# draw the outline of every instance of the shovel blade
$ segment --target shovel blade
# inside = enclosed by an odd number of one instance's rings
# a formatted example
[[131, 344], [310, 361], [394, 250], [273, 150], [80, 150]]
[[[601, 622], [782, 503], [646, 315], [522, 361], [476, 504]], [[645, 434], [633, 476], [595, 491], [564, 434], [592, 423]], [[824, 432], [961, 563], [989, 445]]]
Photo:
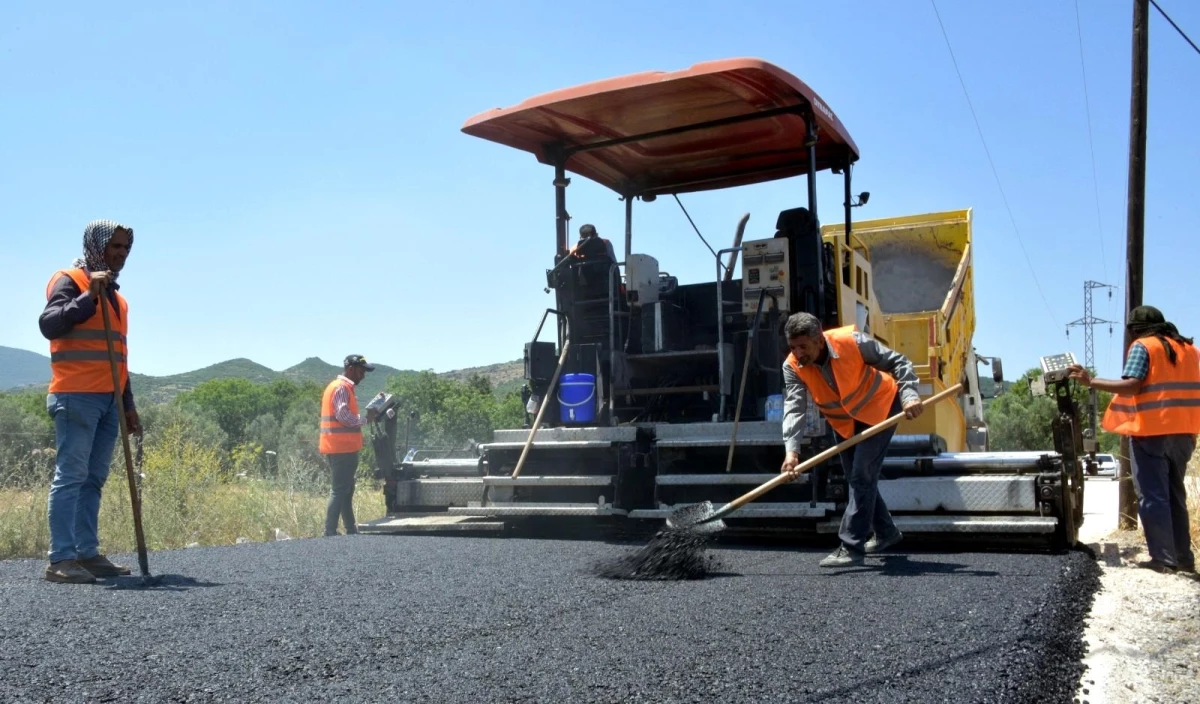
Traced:
[[710, 501], [703, 502], [682, 507], [675, 510], [667, 517], [666, 524], [669, 530], [682, 530], [697, 533], [707, 534], [720, 532], [725, 529], [726, 525], [720, 518]]

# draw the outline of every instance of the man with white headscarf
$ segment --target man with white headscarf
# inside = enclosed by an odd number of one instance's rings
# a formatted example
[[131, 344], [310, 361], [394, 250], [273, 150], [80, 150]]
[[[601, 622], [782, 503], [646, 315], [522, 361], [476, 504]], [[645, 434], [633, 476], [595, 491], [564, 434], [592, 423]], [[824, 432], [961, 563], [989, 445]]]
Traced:
[[[92, 583], [98, 578], [131, 574], [129, 568], [114, 564], [99, 551], [98, 520], [102, 489], [106, 481], [120, 426], [108, 346], [110, 339], [115, 353], [127, 426], [132, 433], [142, 432], [128, 379], [126, 338], [128, 329], [128, 306], [116, 282], [133, 245], [133, 229], [109, 220], [95, 220], [86, 226], [83, 237], [83, 255], [68, 268], [55, 272], [46, 286], [47, 303], [39, 321], [41, 332], [50, 341], [52, 378], [46, 406], [55, 423], [57, 452], [55, 472], [48, 499], [50, 546], [45, 578], [51, 582]], [[111, 330], [106, 332], [100, 301], [108, 307]]]

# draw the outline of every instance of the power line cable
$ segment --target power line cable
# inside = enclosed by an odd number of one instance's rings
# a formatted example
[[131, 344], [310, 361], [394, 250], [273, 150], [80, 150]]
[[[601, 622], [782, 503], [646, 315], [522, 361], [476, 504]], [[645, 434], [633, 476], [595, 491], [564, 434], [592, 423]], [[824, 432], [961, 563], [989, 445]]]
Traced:
[[1191, 46], [1200, 55], [1200, 47], [1194, 42], [1188, 36], [1174, 21], [1158, 4], [1155, 0], [1150, 0], [1151, 3], [1158, 11], [1172, 26]]
[[1058, 325], [1052, 310], [1039, 282], [1021, 235], [989, 149], [980, 123], [955, 56], [943, 22], [937, 9], [936, 0], [930, 0], [936, 16], [953, 64], [988, 160], [995, 180], [1023, 254], [1028, 265], [1036, 288], [1052, 321]]
[[717, 254], [701, 233], [677, 195], [672, 194], [677, 203], [683, 212], [696, 233], [701, 240], [713, 255], [716, 258]]

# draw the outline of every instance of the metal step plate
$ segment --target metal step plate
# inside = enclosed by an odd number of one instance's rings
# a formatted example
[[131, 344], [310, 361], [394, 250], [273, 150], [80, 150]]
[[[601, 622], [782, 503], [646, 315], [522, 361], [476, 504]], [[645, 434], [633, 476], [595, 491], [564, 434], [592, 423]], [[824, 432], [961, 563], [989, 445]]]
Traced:
[[972, 476], [918, 477], [879, 481], [879, 491], [891, 512], [938, 511], [956, 513], [996, 512], [1017, 513], [1037, 513], [1036, 476], [994, 475]]
[[[893, 516], [894, 523], [903, 533], [920, 534], [988, 533], [1019, 534], [1049, 534], [1054, 532], [1058, 522], [1056, 518], [1035, 516], [976, 516], [954, 515], [932, 515], [928, 516]], [[818, 524], [818, 533], [838, 533], [840, 523], [833, 521]]]
[[453, 516], [445, 514], [424, 514], [411, 516], [390, 516], [358, 524], [359, 533], [380, 534], [389, 534], [419, 532], [454, 531], [485, 531], [490, 532], [499, 531], [504, 528], [504, 523], [496, 521], [484, 521], [468, 516]]
[[590, 475], [568, 476], [519, 476], [515, 479], [509, 476], [489, 476], [482, 479], [483, 483], [488, 486], [508, 487], [543, 486], [608, 486], [614, 483], [615, 475]]
[[402, 506], [439, 506], [466, 505], [472, 501], [482, 501], [485, 488], [481, 477], [462, 478], [454, 477], [442, 477], [438, 478], [422, 478], [397, 482], [396, 493], [397, 502]]
[[[680, 474], [657, 475], [656, 482], [659, 486], [703, 486], [726, 485], [760, 485], [779, 477], [778, 473], [764, 474], [742, 473], [732, 473]], [[792, 485], [807, 484], [810, 480], [810, 475], [804, 474], [786, 485]]]
[[479, 458], [462, 459], [458, 458], [434, 458], [408, 462], [403, 464], [414, 469], [418, 473], [467, 476], [473, 473], [478, 473], [480, 460]]
[[[532, 445], [532, 449], [601, 449], [611, 447], [613, 443], [605, 440], [575, 440], [563, 441], [542, 439], [540, 433], [535, 439]], [[524, 448], [525, 441], [517, 442], [494, 442], [480, 445], [481, 450], [520, 450]]]
[[[535, 445], [539, 442], [600, 442], [608, 444], [634, 442], [637, 435], [637, 428], [631, 426], [611, 427], [556, 427], [539, 429], [535, 436]], [[492, 446], [497, 444], [508, 445], [515, 444], [521, 448], [529, 437], [530, 429], [500, 429], [495, 431]]]
[[[658, 424], [654, 426], [656, 446], [660, 448], [718, 447], [728, 447], [733, 437], [733, 422], [728, 422], [708, 423]], [[777, 421], [753, 421], [739, 423], [736, 439], [736, 444], [740, 446], [782, 446], [782, 423]]]
[[[780, 518], [823, 518], [836, 509], [836, 504], [819, 502], [814, 506], [808, 502], [770, 502], [744, 506], [725, 517], [727, 519]], [[628, 517], [643, 519], [666, 519], [673, 511], [691, 504], [679, 504], [674, 506], [655, 509], [642, 509], [630, 511]]]
[[479, 462], [479, 458], [433, 458], [429, 459], [419, 460], [407, 463], [412, 466], [419, 468], [424, 467], [453, 468], [472, 469], [476, 468]]
[[626, 511], [602, 506], [595, 503], [587, 504], [552, 504], [546, 503], [538, 504], [502, 502], [486, 506], [452, 507], [447, 510], [450, 514], [460, 516], [482, 516], [486, 517], [499, 516], [626, 516]]

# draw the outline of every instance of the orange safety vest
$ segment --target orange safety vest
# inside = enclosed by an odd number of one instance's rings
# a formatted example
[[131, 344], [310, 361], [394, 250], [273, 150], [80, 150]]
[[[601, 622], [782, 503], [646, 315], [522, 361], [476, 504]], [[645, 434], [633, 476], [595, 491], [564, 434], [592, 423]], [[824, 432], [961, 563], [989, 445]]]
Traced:
[[335, 379], [327, 385], [322, 396], [320, 424], [319, 453], [326, 454], [353, 453], [363, 448], [363, 437], [360, 427], [345, 427], [336, 417], [333, 402], [334, 392], [341, 386], [346, 385], [348, 392], [348, 405], [351, 413], [357, 415], [358, 411], [357, 402], [352, 385], [340, 379]]
[[[580, 259], [586, 259], [586, 255], [582, 254], [581, 251], [583, 245], [588, 243], [588, 240], [581, 240], [575, 244], [568, 253], [569, 256], [574, 256]], [[610, 241], [604, 238], [597, 237], [596, 239], [605, 245], [605, 254], [612, 250]]]
[[[52, 393], [113, 393], [113, 379], [102, 312], [97, 308], [96, 313], [86, 321], [76, 324], [66, 335], [50, 341], [52, 379], [48, 391]], [[111, 337], [116, 358], [118, 375], [123, 391], [128, 381], [127, 356], [128, 307], [125, 298], [114, 290], [119, 307], [119, 314], [110, 309]], [[89, 291], [90, 275], [80, 267], [56, 272], [47, 284], [46, 295], [48, 300], [55, 284], [61, 276], [69, 276], [78, 287], [81, 293]], [[110, 305], [110, 301], [106, 298], [103, 304]]]
[[824, 332], [825, 338], [832, 352], [830, 360], [835, 381], [839, 390], [835, 392], [825, 380], [815, 363], [801, 367], [791, 353], [786, 360], [806, 386], [824, 417], [841, 437], [848, 438], [854, 433], [855, 419], [874, 426], [887, 418], [895, 397], [897, 384], [891, 376], [868, 365], [864, 361], [853, 336], [854, 326], [847, 326]]
[[1164, 345], [1152, 336], [1139, 339], [1149, 354], [1149, 371], [1137, 395], [1117, 395], [1111, 401], [1103, 418], [1102, 427], [1107, 431], [1123, 435], [1138, 437], [1178, 434], [1195, 435], [1200, 434], [1200, 354], [1194, 346], [1165, 339], [1176, 350], [1176, 363], [1171, 365]]

